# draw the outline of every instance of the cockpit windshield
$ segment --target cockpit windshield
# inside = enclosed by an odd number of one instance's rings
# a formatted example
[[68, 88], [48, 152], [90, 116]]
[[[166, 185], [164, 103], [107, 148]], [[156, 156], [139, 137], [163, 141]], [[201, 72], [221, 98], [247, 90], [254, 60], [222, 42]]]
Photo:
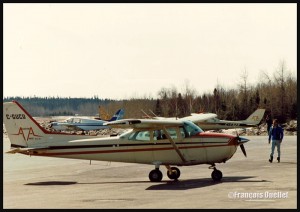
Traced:
[[202, 130], [202, 129], [192, 122], [190, 121], [184, 121], [183, 124], [184, 122], [184, 127], [190, 137], [191, 136], [198, 134], [205, 131]]

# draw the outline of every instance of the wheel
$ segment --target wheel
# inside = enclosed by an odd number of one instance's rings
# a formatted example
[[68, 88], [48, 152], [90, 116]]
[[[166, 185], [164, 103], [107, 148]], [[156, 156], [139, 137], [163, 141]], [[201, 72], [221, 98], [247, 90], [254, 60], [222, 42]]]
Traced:
[[151, 182], [160, 182], [162, 179], [163, 175], [161, 171], [157, 169], [152, 170], [149, 174], [149, 178]]
[[211, 176], [214, 181], [220, 181], [222, 178], [222, 172], [219, 170], [215, 169], [212, 173]]
[[175, 180], [179, 178], [180, 174], [180, 170], [176, 167], [171, 167], [171, 171], [172, 169], [171, 173], [168, 169], [167, 174], [167, 176], [171, 179], [175, 179]]

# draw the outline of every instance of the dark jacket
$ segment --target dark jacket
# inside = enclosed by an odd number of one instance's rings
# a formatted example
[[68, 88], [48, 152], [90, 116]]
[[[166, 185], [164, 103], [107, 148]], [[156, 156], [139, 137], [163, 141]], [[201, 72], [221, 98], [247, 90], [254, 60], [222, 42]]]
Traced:
[[284, 135], [283, 132], [283, 131], [282, 127], [278, 126], [273, 128], [273, 125], [270, 129], [269, 134], [269, 142], [272, 138], [272, 140], [282, 140]]

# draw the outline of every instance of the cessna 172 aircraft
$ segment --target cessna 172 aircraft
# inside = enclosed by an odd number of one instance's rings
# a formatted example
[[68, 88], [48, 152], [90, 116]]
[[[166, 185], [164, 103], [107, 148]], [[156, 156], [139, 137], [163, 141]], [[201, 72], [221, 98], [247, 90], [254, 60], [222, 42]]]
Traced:
[[94, 118], [94, 119], [86, 117], [71, 117], [61, 122], [51, 122], [50, 124], [50, 128], [57, 130], [77, 130], [81, 131], [96, 130], [110, 128], [109, 126], [103, 124], [107, 122], [118, 120], [123, 118], [124, 114], [124, 110], [123, 109], [119, 109], [113, 116], [110, 120], [103, 120]]
[[171, 179], [177, 180], [180, 175], [180, 171], [176, 166], [187, 166], [201, 164], [208, 164], [210, 169], [213, 169], [211, 176], [214, 181], [220, 181], [222, 177], [222, 172], [216, 168], [216, 163], [224, 163], [234, 155], [239, 145], [245, 156], [247, 155], [243, 144], [250, 140], [237, 136], [218, 133], [213, 133], [205, 132], [191, 121], [173, 120], [127, 119], [109, 122], [104, 124], [113, 127], [128, 128], [131, 129], [118, 136], [114, 137], [100, 137], [89, 135], [76, 135], [59, 132], [50, 132], [40, 126], [17, 101], [3, 103], [3, 120], [11, 145], [11, 150], [6, 153], [19, 153], [32, 156], [41, 156], [104, 161], [110, 161], [132, 163], [151, 164], [156, 167], [148, 175], [151, 182], [161, 182], [163, 175], [159, 168], [162, 165], [167, 168], [167, 176]]
[[[211, 130], [230, 129], [239, 128], [256, 127], [261, 121], [264, 115], [265, 111], [265, 109], [256, 109], [247, 119], [238, 121], [222, 120], [218, 119], [216, 114], [212, 113], [193, 113], [189, 116], [181, 118], [169, 117], [170, 118], [160, 117], [154, 116], [153, 119], [166, 120], [188, 120], [193, 122], [199, 126], [202, 130]], [[150, 116], [146, 114], [149, 118]]]

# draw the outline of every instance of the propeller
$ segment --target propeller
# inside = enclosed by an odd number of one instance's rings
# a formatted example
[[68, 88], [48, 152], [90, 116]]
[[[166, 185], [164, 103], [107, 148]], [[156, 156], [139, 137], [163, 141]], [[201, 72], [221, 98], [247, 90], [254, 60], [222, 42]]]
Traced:
[[240, 145], [239, 145], [241, 149], [241, 150], [246, 158], [247, 156], [246, 151], [244, 145], [242, 144], [248, 141], [248, 139], [242, 138], [240, 138], [238, 133], [236, 129], [236, 131], [238, 142]]
[[245, 157], [247, 157], [244, 145], [242, 144], [241, 143], [240, 147]]

